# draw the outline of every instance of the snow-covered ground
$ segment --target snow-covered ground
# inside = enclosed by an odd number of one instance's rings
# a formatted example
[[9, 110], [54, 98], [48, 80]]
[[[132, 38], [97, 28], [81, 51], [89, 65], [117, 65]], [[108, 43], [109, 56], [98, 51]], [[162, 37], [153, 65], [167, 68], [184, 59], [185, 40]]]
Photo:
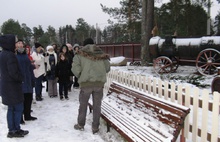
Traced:
[[7, 134], [8, 130], [6, 121], [6, 117], [7, 107], [1, 104], [1, 97], [0, 99], [0, 142], [62, 142], [60, 141], [69, 142], [107, 142], [105, 141], [117, 142], [122, 141], [119, 135], [113, 130], [109, 133], [105, 133], [107, 129], [103, 120], [101, 120], [100, 132], [93, 136], [91, 128], [92, 119], [92, 115], [88, 110], [87, 116], [87, 120], [84, 131], [78, 131], [73, 128], [74, 124], [77, 122], [78, 106], [79, 104], [78, 99], [79, 89], [75, 89], [69, 92], [69, 100], [62, 101], [58, 98], [49, 98], [44, 87], [43, 92], [43, 96], [44, 100], [39, 102], [34, 101], [32, 107], [32, 111], [33, 109], [32, 116], [39, 118], [35, 121], [25, 121], [25, 125], [21, 125], [21, 128], [25, 130], [29, 130], [29, 134], [23, 138], [7, 138]]

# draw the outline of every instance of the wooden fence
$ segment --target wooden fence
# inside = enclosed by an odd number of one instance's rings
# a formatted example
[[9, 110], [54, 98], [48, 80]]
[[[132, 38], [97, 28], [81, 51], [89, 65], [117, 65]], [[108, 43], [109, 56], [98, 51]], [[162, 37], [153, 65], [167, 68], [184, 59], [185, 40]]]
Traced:
[[127, 73], [117, 70], [111, 70], [107, 76], [107, 82], [104, 89], [104, 94], [106, 94], [112, 81], [116, 81], [132, 88], [134, 88], [147, 93], [169, 101], [183, 105], [190, 108], [191, 110], [185, 121], [184, 131], [182, 133], [188, 142], [208, 142], [206, 141], [214, 142], [220, 142], [220, 123], [219, 108], [220, 104], [219, 102], [220, 98], [220, 94], [216, 92], [210, 94], [208, 90], [202, 90], [196, 87], [189, 86], [184, 86], [181, 84], [177, 84], [173, 82], [163, 81], [159, 79], [145, 76], [144, 75]]

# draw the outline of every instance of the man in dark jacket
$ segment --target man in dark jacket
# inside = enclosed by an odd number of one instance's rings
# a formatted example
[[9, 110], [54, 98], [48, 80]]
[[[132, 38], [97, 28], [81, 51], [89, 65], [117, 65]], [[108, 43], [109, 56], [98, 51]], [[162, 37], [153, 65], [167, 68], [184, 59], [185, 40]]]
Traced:
[[[18, 60], [19, 66], [22, 73], [23, 79], [22, 87], [22, 91], [24, 96], [24, 112], [23, 110], [24, 118], [27, 122], [28, 121], [36, 120], [38, 118], [31, 116], [31, 106], [33, 98], [33, 94], [34, 80], [35, 80], [33, 70], [33, 66], [31, 63], [30, 59], [29, 59], [25, 49], [24, 46], [23, 40], [19, 39], [16, 43], [16, 51], [17, 55], [16, 55]], [[22, 116], [21, 124], [23, 124], [25, 123]]]
[[88, 101], [90, 97], [91, 93], [92, 95], [93, 99], [93, 115], [92, 130], [93, 134], [97, 133], [99, 130], [100, 121], [101, 107], [101, 103], [103, 96], [103, 88], [105, 83], [107, 79], [106, 74], [110, 71], [110, 67], [109, 56], [106, 54], [98, 47], [94, 44], [92, 39], [88, 38], [90, 39], [86, 39], [84, 43], [84, 47], [80, 50], [78, 52], [73, 58], [72, 71], [77, 78], [80, 85], [80, 89], [79, 100], [80, 103], [78, 115], [78, 123], [73, 127], [77, 130], [84, 130], [84, 128], [86, 117]]
[[13, 35], [3, 35], [5, 36], [0, 36], [0, 45], [3, 49], [1, 53], [0, 54], [0, 80], [1, 90], [2, 102], [3, 104], [8, 106], [7, 115], [7, 122], [9, 131], [7, 137], [11, 138], [16, 137], [23, 137], [29, 133], [30, 132], [21, 129], [20, 127], [20, 123], [23, 110], [23, 105], [24, 97], [22, 91], [22, 74], [19, 68], [18, 60], [17, 59], [15, 53], [15, 47], [16, 37]]

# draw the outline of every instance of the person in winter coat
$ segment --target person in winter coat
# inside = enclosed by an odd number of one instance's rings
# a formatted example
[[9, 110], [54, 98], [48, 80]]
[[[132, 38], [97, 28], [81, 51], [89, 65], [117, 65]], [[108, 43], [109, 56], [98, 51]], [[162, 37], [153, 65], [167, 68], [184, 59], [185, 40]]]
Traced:
[[44, 50], [41, 44], [37, 43], [35, 43], [35, 49], [36, 49], [31, 55], [32, 59], [33, 57], [34, 63], [36, 67], [34, 70], [35, 82], [35, 87], [36, 101], [41, 101], [43, 100], [42, 95], [42, 83], [43, 79], [46, 74], [45, 67], [45, 57], [43, 55]]
[[38, 118], [31, 116], [31, 106], [33, 98], [33, 93], [34, 81], [33, 66], [31, 63], [30, 59], [29, 59], [25, 49], [24, 46], [23, 40], [18, 40], [16, 43], [16, 56], [18, 60], [19, 66], [22, 73], [23, 79], [22, 87], [22, 91], [24, 96], [24, 110], [23, 112], [24, 116], [24, 120], [22, 116], [21, 123], [22, 124], [26, 123], [24, 121], [25, 120], [28, 121], [36, 120]]
[[[74, 77], [74, 82], [73, 87], [77, 89], [79, 88], [78, 78], [75, 76]], [[74, 53], [75, 54], [77, 54], [78, 51], [80, 47], [79, 48], [79, 44], [74, 44], [74, 49], [73, 47]]]
[[71, 66], [69, 64], [67, 59], [66, 58], [64, 53], [60, 53], [59, 56], [59, 58], [57, 68], [57, 74], [59, 85], [59, 90], [60, 100], [63, 100], [63, 95], [67, 100], [69, 99], [68, 96], [68, 92], [69, 76], [68, 72], [71, 68]]
[[0, 36], [0, 45], [3, 49], [3, 50], [0, 54], [0, 79], [1, 91], [0, 89], [3, 104], [8, 106], [7, 115], [7, 123], [9, 131], [7, 135], [7, 137], [11, 138], [16, 137], [23, 137], [29, 133], [29, 131], [23, 130], [21, 129], [20, 124], [21, 119], [23, 111], [23, 106], [24, 98], [22, 90], [22, 82], [23, 78], [21, 70], [20, 70], [18, 61], [15, 54], [15, 47], [16, 37], [13, 35], [2, 35], [4, 36]]
[[[68, 48], [68, 59], [70, 66], [72, 66], [72, 62], [74, 55], [73, 46], [71, 44], [67, 43], [66, 45]], [[72, 71], [69, 72], [70, 78], [69, 76], [70, 80], [68, 85], [68, 89], [70, 92], [73, 84], [73, 79], [74, 73], [73, 75]]]
[[103, 97], [103, 88], [105, 83], [107, 79], [106, 74], [110, 71], [110, 67], [109, 56], [103, 52], [100, 48], [96, 46], [91, 38], [84, 40], [84, 47], [74, 56], [72, 66], [72, 71], [77, 78], [80, 85], [79, 104], [80, 102], [78, 113], [77, 124], [74, 125], [74, 129], [79, 130], [84, 130], [84, 127], [86, 119], [87, 107], [90, 96], [92, 93], [93, 107], [93, 115], [92, 130], [93, 134], [97, 133], [99, 130], [100, 119], [101, 109], [101, 101]]
[[47, 67], [47, 73], [48, 89], [48, 94], [50, 98], [57, 97], [58, 93], [57, 92], [57, 86], [56, 71], [57, 59], [57, 55], [54, 50], [53, 46], [49, 45], [48, 47], [47, 45], [47, 51], [48, 55], [45, 59], [45, 60]]
[[[73, 58], [70, 53], [69, 50], [68, 46], [64, 44], [65, 45], [62, 45], [60, 49], [60, 53], [64, 53], [65, 57], [67, 60], [69, 65], [72, 66], [72, 60]], [[71, 70], [71, 67], [68, 71], [69, 78], [68, 89], [70, 93], [71, 91], [71, 87], [73, 83], [73, 74]]]

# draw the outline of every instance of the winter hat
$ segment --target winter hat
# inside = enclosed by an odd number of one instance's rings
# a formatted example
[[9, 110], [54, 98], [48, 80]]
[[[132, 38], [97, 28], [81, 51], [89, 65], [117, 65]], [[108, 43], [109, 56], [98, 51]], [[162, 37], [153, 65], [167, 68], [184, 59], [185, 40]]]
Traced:
[[49, 51], [50, 49], [54, 49], [53, 46], [49, 45], [46, 47], [47, 51]]
[[19, 39], [15, 42], [17, 43], [20, 42], [24, 43], [25, 42], [21, 39]]
[[94, 44], [94, 42], [92, 38], [88, 38], [84, 40], [83, 45], [84, 46], [86, 46], [88, 44]]
[[41, 47], [43, 46], [39, 43], [35, 43], [35, 48]]
[[9, 35], [4, 35], [0, 36], [0, 45], [3, 49], [7, 49], [14, 52], [15, 48], [15, 45], [16, 39], [14, 35], [8, 34]]
[[79, 44], [74, 44], [73, 49], [75, 50], [76, 47], [79, 47]]

